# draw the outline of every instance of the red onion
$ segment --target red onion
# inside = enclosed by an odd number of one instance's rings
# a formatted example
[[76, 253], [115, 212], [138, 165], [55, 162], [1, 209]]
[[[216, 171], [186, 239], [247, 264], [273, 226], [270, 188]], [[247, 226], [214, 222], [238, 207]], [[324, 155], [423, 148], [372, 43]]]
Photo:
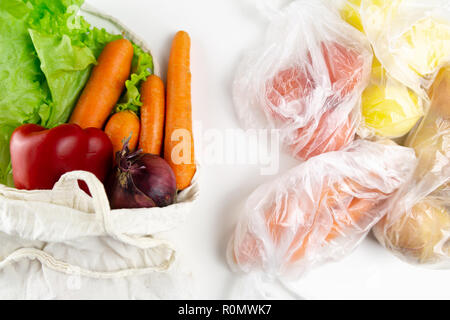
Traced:
[[165, 207], [174, 203], [175, 201], [177, 189], [175, 176], [173, 171], [167, 162], [159, 156], [150, 154], [143, 154], [141, 150], [136, 152], [131, 153], [128, 148], [128, 143], [126, 143], [122, 151], [118, 152], [116, 156], [116, 167], [110, 176], [106, 185], [106, 188], [112, 209], [127, 209], [142, 208]]

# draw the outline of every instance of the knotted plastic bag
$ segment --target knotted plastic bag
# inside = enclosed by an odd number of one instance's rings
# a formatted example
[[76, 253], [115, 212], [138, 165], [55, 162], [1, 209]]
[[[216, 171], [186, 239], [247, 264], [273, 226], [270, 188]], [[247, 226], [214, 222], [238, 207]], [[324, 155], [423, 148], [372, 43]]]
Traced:
[[369, 44], [364, 35], [340, 19], [339, 12], [320, 0], [298, 0], [281, 10], [273, 13], [266, 37], [262, 45], [251, 52], [244, 58], [238, 69], [233, 88], [236, 113], [246, 129], [271, 128], [279, 129], [283, 144], [290, 154], [300, 159], [305, 160], [323, 153], [342, 149], [354, 140], [356, 130], [360, 122], [360, 102], [361, 94], [368, 82], [372, 60], [372, 52]]
[[412, 181], [402, 191], [395, 201], [387, 216], [373, 229], [377, 238], [382, 244], [402, 258], [412, 263], [441, 267], [450, 267], [450, 67], [446, 67], [438, 76], [430, 92], [431, 106], [427, 115], [420, 125], [411, 135], [407, 141], [407, 145], [415, 149], [419, 162]]
[[374, 226], [386, 214], [390, 198], [410, 179], [417, 163], [413, 149], [394, 145], [358, 140], [345, 150], [321, 155], [309, 160], [277, 179], [258, 188], [248, 199], [228, 248], [228, 257], [230, 265], [235, 269], [246, 273], [260, 272], [273, 278], [296, 279], [314, 266], [329, 260], [337, 260], [352, 252]]

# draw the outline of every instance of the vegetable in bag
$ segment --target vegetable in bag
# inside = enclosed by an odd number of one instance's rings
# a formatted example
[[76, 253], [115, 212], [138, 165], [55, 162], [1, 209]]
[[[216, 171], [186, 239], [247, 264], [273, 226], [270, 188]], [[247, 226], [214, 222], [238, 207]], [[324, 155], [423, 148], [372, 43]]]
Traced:
[[107, 44], [102, 51], [98, 59], [97, 64], [93, 69], [89, 79], [71, 115], [69, 123], [78, 125], [83, 128], [88, 128], [92, 127], [102, 129], [113, 110], [119, 99], [125, 86], [125, 83], [130, 75], [131, 66], [134, 53], [132, 43], [126, 39], [118, 39]]
[[374, 67], [370, 84], [362, 94], [362, 112], [363, 120], [358, 131], [359, 136], [366, 138], [376, 136], [384, 138], [399, 138], [404, 136], [410, 132], [423, 116], [423, 101], [411, 90], [388, 75], [383, 67], [378, 62]]
[[410, 88], [422, 98], [426, 99], [426, 94], [440, 68], [450, 62], [450, 3], [446, 0], [431, 0], [427, 1], [417, 0], [362, 0], [360, 11], [362, 24], [365, 32], [374, 49], [375, 55], [393, 78]]
[[360, 115], [360, 96], [368, 81], [372, 56], [370, 45], [362, 34], [341, 20], [338, 14], [319, 0], [309, 1], [299, 1], [294, 2], [276, 15], [272, 20], [263, 46], [247, 55], [240, 66], [234, 82], [233, 91], [236, 111], [245, 128], [272, 128], [279, 129], [283, 143], [290, 154], [300, 159], [307, 159], [326, 152], [340, 150], [354, 140], [356, 130], [359, 125]]
[[[371, 77], [369, 85], [364, 91], [362, 95], [362, 122], [358, 132], [359, 136], [366, 138], [371, 138], [375, 136], [383, 138], [399, 138], [404, 136], [409, 133], [423, 116], [423, 101], [410, 89], [400, 82], [391, 77], [378, 59], [374, 57]], [[363, 23], [360, 14], [361, 0], [343, 0], [338, 2], [342, 18], [360, 31], [364, 33]]]
[[430, 91], [431, 105], [429, 112], [418, 128], [411, 135], [407, 141], [407, 145], [414, 148], [420, 160], [412, 181], [401, 193], [397, 200], [393, 203], [387, 216], [373, 229], [378, 240], [386, 247], [408, 262], [420, 264], [450, 266], [450, 67], [446, 67], [439, 74]]
[[[23, 124], [37, 124], [47, 128], [53, 128], [67, 121], [88, 79], [96, 60], [107, 43], [123, 38], [121, 35], [113, 35], [103, 29], [93, 28], [82, 16], [76, 16], [78, 10], [72, 9], [81, 7], [83, 0], [9, 0], [0, 2], [0, 42], [9, 44], [3, 47], [0, 56], [0, 183], [13, 186], [9, 148], [9, 143], [12, 131]], [[152, 73], [153, 65], [152, 57], [134, 44], [134, 54], [132, 64], [132, 75], [126, 83], [126, 90], [116, 107], [122, 110], [137, 110], [141, 104], [138, 88], [142, 80]]]
[[428, 113], [418, 129], [411, 134], [406, 143], [409, 146], [414, 148], [420, 159], [419, 170], [417, 176], [419, 178], [428, 173], [434, 176], [438, 181], [449, 177], [444, 175], [439, 175], [439, 171], [445, 173], [450, 161], [450, 70], [450, 66], [442, 69], [435, 81], [430, 91], [431, 105]]
[[[33, 124], [27, 124], [18, 128], [13, 132], [10, 145], [14, 182], [17, 189], [32, 190], [51, 190], [64, 173], [74, 171], [85, 171], [93, 173], [100, 181], [104, 182], [111, 168], [113, 156], [113, 147], [109, 138], [102, 130], [95, 128], [82, 129], [78, 125], [70, 124], [64, 124], [49, 130], [41, 126]], [[88, 187], [82, 186], [86, 192]]]
[[447, 258], [447, 267], [450, 254], [450, 242], [448, 238], [448, 233], [450, 229], [450, 222], [449, 203], [450, 193], [443, 198], [433, 195], [429, 195], [418, 202], [406, 212], [401, 212], [398, 218], [391, 222], [383, 220], [375, 230], [375, 234], [379, 241], [394, 252], [403, 259], [412, 263], [427, 264], [437, 264]]
[[228, 248], [229, 262], [234, 268], [246, 272], [261, 271], [274, 277], [296, 278], [316, 265], [326, 261], [340, 259], [354, 249], [386, 212], [388, 201], [413, 173], [416, 163], [416, 158], [412, 149], [389, 144], [384, 144], [359, 140], [343, 151], [328, 153], [311, 159], [272, 182], [258, 188], [248, 199], [243, 213]]
[[129, 138], [125, 143], [122, 150], [116, 153], [116, 163], [114, 169], [105, 186], [110, 201], [111, 209], [137, 209], [142, 208], [165, 207], [171, 205], [175, 202], [177, 193], [176, 177], [173, 171], [169, 165], [164, 159], [157, 155], [151, 154], [146, 154], [139, 150], [135, 152], [131, 152], [129, 148]]

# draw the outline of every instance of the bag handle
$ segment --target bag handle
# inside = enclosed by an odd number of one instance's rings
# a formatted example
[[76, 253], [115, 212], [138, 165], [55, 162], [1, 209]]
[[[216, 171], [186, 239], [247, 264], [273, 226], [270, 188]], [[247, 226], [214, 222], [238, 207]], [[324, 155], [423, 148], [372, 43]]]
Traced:
[[0, 262], [0, 269], [4, 268], [8, 265], [24, 259], [37, 260], [49, 268], [56, 271], [70, 275], [79, 275], [92, 278], [102, 279], [119, 278], [123, 277], [147, 274], [157, 272], [164, 272], [170, 269], [176, 259], [176, 251], [169, 242], [161, 239], [156, 239], [151, 236], [141, 237], [130, 236], [117, 231], [111, 219], [112, 215], [109, 203], [103, 184], [92, 173], [81, 171], [75, 171], [64, 174], [54, 186], [54, 190], [80, 190], [78, 182], [83, 180], [87, 185], [92, 196], [92, 202], [97, 220], [102, 224], [107, 235], [121, 242], [138, 248], [144, 250], [149, 250], [158, 248], [168, 252], [168, 256], [158, 265], [141, 268], [129, 268], [112, 272], [98, 272], [79, 267], [57, 259], [45, 251], [33, 248], [23, 248], [16, 251]]
[[10, 254], [7, 258], [0, 262], [0, 270], [1, 270], [10, 265], [25, 259], [32, 260], [38, 260], [43, 265], [55, 271], [72, 276], [81, 276], [96, 279], [114, 279], [127, 277], [144, 275], [157, 272], [164, 272], [170, 269], [175, 261], [175, 254], [173, 254], [161, 264], [157, 266], [138, 268], [130, 268], [109, 272], [94, 271], [70, 264], [55, 258], [50, 254], [38, 249], [30, 248], [22, 248]]
[[77, 189], [79, 190], [78, 182], [81, 181], [85, 182], [89, 189], [91, 196], [94, 209], [97, 219], [103, 226], [106, 234], [124, 243], [143, 249], [148, 249], [165, 246], [169, 249], [172, 249], [170, 243], [164, 240], [156, 239], [150, 236], [144, 237], [136, 237], [127, 235], [117, 231], [112, 220], [112, 215], [108, 198], [104, 187], [94, 174], [83, 171], [75, 171], [64, 174], [55, 185], [54, 190], [67, 189], [72, 190]]

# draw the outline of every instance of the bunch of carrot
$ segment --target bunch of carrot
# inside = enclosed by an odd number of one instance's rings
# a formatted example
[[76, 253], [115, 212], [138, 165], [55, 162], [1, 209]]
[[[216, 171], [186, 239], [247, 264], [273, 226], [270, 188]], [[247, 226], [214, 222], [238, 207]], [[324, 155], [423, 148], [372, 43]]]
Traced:
[[[172, 168], [175, 174], [178, 190], [183, 190], [189, 187], [196, 171], [192, 130], [191, 80], [190, 65], [190, 37], [186, 32], [180, 31], [176, 35], [173, 41], [169, 62], [167, 80], [167, 98], [163, 81], [156, 75], [149, 76], [141, 87], [141, 95], [142, 105], [139, 118], [133, 111], [124, 111], [111, 115], [112, 111], [119, 100], [125, 87], [125, 82], [129, 78], [133, 56], [133, 47], [130, 41], [123, 39], [114, 41], [106, 45], [78, 102], [71, 117], [70, 122], [85, 128], [93, 127], [103, 129], [112, 141], [115, 153], [122, 150], [125, 141], [130, 138], [129, 145], [131, 150], [138, 148], [142, 149], [144, 153], [162, 155]], [[186, 141], [179, 141], [180, 132], [189, 134], [181, 135]], [[182, 158], [186, 160], [187, 155], [187, 162], [177, 160]]]

